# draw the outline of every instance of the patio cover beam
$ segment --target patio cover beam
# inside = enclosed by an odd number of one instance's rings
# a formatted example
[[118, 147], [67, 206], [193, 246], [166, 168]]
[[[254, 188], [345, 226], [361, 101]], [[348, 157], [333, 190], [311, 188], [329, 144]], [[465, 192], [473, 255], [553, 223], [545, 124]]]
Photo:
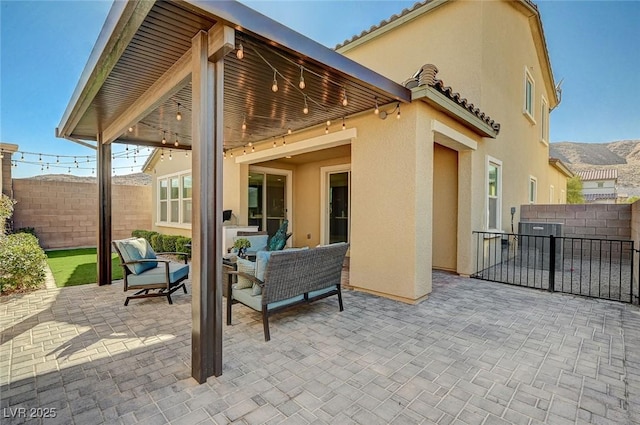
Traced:
[[[204, 383], [208, 377], [222, 375], [222, 250], [221, 246], [222, 216], [222, 167], [223, 133], [224, 55], [234, 48], [233, 44], [212, 42], [220, 49], [210, 56], [208, 46], [212, 44], [206, 32], [200, 32], [192, 40], [192, 154], [193, 184], [192, 257], [192, 377], [200, 383]], [[209, 33], [222, 41], [222, 33], [215, 26]], [[218, 59], [211, 63], [210, 58]]]
[[112, 196], [111, 165], [111, 145], [107, 144], [101, 143], [102, 134], [97, 134], [98, 145], [97, 150], [97, 172], [98, 194], [98, 213], [97, 258], [97, 274], [99, 286], [111, 284], [112, 277], [111, 248], [111, 240], [112, 236], [111, 229]]

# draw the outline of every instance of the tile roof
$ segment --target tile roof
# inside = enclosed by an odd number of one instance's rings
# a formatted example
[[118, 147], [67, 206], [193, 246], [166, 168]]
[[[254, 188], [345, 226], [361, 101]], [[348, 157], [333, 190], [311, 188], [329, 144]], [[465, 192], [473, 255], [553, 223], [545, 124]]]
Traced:
[[584, 197], [585, 201], [607, 200], [608, 199], [617, 199], [617, 194], [615, 193], [606, 193], [604, 194], [584, 194]]
[[500, 130], [500, 124], [496, 122], [489, 116], [469, 102], [458, 93], [454, 91], [451, 87], [445, 85], [443, 81], [435, 77], [438, 71], [436, 66], [432, 64], [426, 64], [411, 78], [402, 83], [404, 86], [410, 89], [421, 86], [430, 86], [471, 113], [492, 128], [497, 134]]
[[590, 170], [577, 172], [582, 181], [607, 180], [616, 180], [618, 177], [618, 170], [614, 168], [615, 169]]

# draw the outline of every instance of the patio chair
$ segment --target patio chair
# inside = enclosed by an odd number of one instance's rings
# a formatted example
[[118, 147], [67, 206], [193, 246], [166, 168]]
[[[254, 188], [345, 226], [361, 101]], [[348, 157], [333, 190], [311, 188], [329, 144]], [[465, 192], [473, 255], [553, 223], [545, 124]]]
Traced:
[[[187, 293], [184, 281], [188, 277], [189, 269], [187, 262], [188, 253], [172, 252], [155, 253], [147, 240], [143, 238], [130, 238], [126, 239], [113, 241], [113, 246], [120, 259], [124, 277], [124, 291], [137, 290], [133, 295], [127, 297], [124, 304], [126, 307], [131, 299], [158, 297], [167, 297], [168, 303], [172, 304], [171, 294], [181, 288]], [[157, 258], [161, 254], [183, 255], [185, 263], [181, 264], [170, 260]]]

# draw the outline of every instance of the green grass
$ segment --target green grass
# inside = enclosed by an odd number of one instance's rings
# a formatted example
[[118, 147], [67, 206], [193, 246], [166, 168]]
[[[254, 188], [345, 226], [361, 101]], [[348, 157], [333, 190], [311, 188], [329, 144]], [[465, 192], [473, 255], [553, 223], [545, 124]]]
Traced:
[[[95, 248], [85, 248], [81, 249], [75, 249], [47, 251], [47, 262], [53, 274], [57, 286], [62, 287], [79, 285], [93, 283], [97, 283], [97, 254]], [[122, 269], [117, 254], [112, 254], [112, 280], [122, 279]]]

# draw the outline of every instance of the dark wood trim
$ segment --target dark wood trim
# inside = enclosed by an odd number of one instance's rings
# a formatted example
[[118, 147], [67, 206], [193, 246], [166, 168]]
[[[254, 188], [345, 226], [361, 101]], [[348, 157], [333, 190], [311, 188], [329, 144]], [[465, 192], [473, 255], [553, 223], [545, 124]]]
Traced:
[[98, 141], [97, 152], [97, 171], [98, 193], [98, 230], [97, 253], [97, 278], [99, 286], [111, 284], [112, 276], [111, 251], [112, 233], [111, 235], [112, 197], [111, 164], [111, 145], [101, 143], [101, 133], [97, 137]]

